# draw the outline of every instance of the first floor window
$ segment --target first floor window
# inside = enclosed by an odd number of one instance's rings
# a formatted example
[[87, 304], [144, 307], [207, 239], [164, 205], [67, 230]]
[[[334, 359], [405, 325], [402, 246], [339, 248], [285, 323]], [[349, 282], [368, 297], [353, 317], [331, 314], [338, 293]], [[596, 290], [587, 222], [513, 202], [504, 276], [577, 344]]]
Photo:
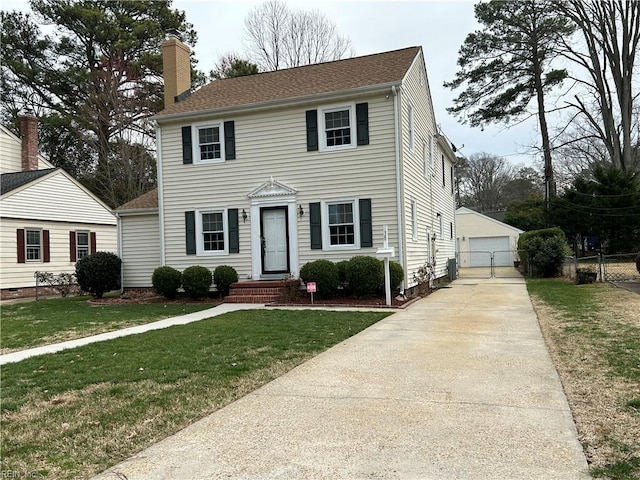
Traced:
[[25, 241], [26, 249], [26, 261], [42, 261], [42, 239], [41, 230], [26, 230], [25, 234], [26, 238], [26, 243]]
[[225, 250], [224, 225], [223, 212], [202, 213], [202, 230], [203, 250], [206, 252], [219, 252]]
[[90, 254], [89, 232], [76, 232], [76, 258], [78, 261], [86, 257]]
[[330, 245], [355, 245], [354, 205], [351, 201], [347, 203], [340, 203], [328, 204], [329, 233]]
[[220, 126], [205, 126], [197, 128], [197, 137], [198, 141], [197, 145], [198, 149], [198, 158], [202, 161], [221, 159], [222, 157], [222, 151], [220, 135]]

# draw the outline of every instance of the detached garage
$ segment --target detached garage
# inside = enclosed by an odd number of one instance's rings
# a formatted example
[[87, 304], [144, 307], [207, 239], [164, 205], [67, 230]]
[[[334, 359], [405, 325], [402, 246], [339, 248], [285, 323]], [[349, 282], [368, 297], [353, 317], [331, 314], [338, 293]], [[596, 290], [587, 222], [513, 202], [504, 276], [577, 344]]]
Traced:
[[517, 259], [517, 245], [518, 237], [523, 231], [465, 207], [462, 207], [456, 210], [456, 221], [457, 247], [460, 267], [487, 267], [491, 265], [491, 256], [493, 255], [495, 266], [513, 266], [513, 262]]

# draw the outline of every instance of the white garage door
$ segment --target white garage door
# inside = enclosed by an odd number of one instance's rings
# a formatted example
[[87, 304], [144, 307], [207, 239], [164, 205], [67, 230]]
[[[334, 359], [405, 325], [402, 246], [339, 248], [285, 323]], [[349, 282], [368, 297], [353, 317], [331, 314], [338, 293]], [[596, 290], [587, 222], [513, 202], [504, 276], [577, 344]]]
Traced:
[[469, 238], [470, 267], [490, 266], [491, 259], [490, 252], [494, 252], [494, 266], [509, 266], [511, 263], [509, 248], [509, 236], [502, 237], [487, 237]]

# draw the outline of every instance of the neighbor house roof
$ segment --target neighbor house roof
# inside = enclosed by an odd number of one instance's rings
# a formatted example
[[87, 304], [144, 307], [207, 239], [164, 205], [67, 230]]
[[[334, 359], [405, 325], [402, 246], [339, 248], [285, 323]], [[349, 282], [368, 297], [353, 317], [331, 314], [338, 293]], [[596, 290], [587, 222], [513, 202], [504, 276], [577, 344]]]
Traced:
[[3, 195], [20, 187], [36, 180], [58, 169], [56, 168], [49, 168], [51, 169], [35, 170], [11, 173], [4, 173], [0, 175], [0, 191]]
[[117, 212], [137, 210], [153, 209], [158, 207], [158, 191], [156, 187], [154, 189], [122, 205], [115, 210]]
[[155, 116], [159, 118], [193, 112], [199, 112], [298, 99], [335, 92], [343, 92], [377, 86], [396, 84], [402, 80], [422, 47], [410, 47], [404, 49], [335, 61], [239, 77], [213, 81], [194, 92], [185, 99], [168, 107]]

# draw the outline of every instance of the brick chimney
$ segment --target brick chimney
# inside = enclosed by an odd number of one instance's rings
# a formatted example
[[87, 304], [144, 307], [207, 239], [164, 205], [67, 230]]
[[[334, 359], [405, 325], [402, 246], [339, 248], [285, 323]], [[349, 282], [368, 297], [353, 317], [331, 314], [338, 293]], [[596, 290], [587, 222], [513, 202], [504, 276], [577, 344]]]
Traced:
[[169, 34], [162, 45], [164, 88], [164, 107], [167, 108], [175, 103], [175, 97], [187, 91], [191, 88], [190, 67], [190, 50], [188, 46], [183, 43], [173, 34]]
[[20, 131], [22, 142], [22, 171], [27, 171], [38, 170], [38, 150], [39, 146], [38, 141], [38, 120], [31, 112], [27, 112], [19, 117]]

